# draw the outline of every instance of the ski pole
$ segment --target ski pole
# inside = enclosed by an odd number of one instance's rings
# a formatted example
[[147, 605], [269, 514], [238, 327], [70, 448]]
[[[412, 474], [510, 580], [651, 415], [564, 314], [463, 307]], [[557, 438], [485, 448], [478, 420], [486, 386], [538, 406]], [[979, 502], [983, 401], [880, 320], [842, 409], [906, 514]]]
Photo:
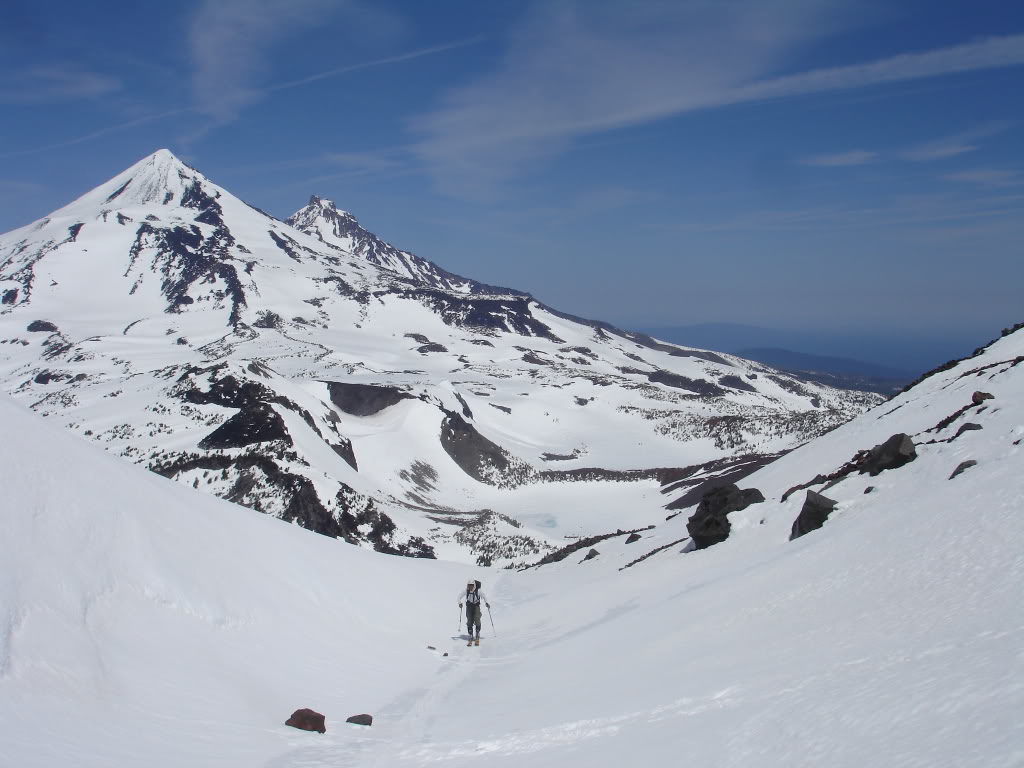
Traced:
[[461, 630], [462, 620], [462, 607], [461, 604], [458, 608], [458, 615], [457, 632]]
[[489, 604], [486, 606], [490, 622], [492, 626], [492, 632], [494, 637], [496, 637], [496, 631], [494, 627], [493, 617], [492, 617], [490, 609]]

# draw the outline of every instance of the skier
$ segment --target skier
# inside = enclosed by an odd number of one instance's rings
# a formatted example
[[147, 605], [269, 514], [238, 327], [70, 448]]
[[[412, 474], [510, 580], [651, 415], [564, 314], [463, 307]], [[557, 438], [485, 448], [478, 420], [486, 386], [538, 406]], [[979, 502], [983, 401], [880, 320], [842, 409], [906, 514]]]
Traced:
[[481, 616], [481, 602], [489, 609], [491, 608], [483, 592], [479, 581], [471, 580], [467, 582], [465, 593], [459, 592], [459, 608], [461, 609], [465, 603], [467, 626], [469, 637], [467, 645], [475, 645], [479, 646], [480, 640]]

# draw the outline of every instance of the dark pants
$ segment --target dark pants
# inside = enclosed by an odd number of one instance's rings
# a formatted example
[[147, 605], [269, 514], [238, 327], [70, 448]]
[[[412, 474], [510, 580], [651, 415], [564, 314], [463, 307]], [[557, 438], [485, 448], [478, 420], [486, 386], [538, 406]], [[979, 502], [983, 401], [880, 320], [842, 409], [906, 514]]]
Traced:
[[478, 603], [470, 603], [466, 602], [466, 614], [468, 634], [472, 637], [474, 634], [474, 625], [476, 637], [480, 635], [481, 623], [481, 605]]

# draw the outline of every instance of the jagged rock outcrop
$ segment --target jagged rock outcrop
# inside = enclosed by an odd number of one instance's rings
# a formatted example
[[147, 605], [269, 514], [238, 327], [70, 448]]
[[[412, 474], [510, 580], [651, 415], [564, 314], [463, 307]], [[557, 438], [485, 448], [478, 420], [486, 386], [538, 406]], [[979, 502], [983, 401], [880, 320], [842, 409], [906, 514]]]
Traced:
[[821, 527], [837, 506], [837, 502], [809, 489], [803, 506], [791, 529], [790, 541]]
[[952, 473], [949, 478], [951, 480], [958, 476], [971, 467], [976, 466], [978, 462], [975, 460], [965, 460], [958, 465]]
[[972, 422], [966, 422], [960, 426], [951, 439], [951, 441], [957, 439], [965, 433], [971, 431], [977, 431], [983, 429], [982, 425]]
[[406, 399], [412, 399], [412, 395], [396, 387], [383, 385], [331, 381], [327, 383], [329, 395], [332, 403], [345, 413], [356, 416], [367, 416], [375, 414]]
[[723, 541], [728, 537], [731, 527], [728, 517], [729, 513], [743, 510], [752, 504], [763, 502], [765, 496], [757, 489], [740, 489], [734, 484], [730, 483], [713, 489], [705, 493], [695, 512], [687, 522], [687, 530], [697, 549], [703, 549]]
[[533, 469], [484, 436], [460, 414], [455, 412], [447, 412], [441, 428], [440, 442], [445, 451], [460, 468], [467, 474], [481, 482], [500, 487], [513, 487], [521, 484], [535, 473]]
[[867, 473], [873, 477], [884, 471], [898, 468], [916, 459], [916, 450], [913, 440], [909, 435], [898, 432], [881, 444], [875, 446], [856, 461], [856, 468], [859, 473]]

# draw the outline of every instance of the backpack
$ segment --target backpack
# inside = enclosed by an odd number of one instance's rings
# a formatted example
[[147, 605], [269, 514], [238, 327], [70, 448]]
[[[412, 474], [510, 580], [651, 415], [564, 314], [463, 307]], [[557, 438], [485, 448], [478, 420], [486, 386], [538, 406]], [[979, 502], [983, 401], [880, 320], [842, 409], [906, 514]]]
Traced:
[[480, 591], [482, 586], [480, 580], [475, 580], [475, 590], [471, 594], [467, 588], [466, 602], [469, 604], [478, 604], [481, 602], [480, 595]]

